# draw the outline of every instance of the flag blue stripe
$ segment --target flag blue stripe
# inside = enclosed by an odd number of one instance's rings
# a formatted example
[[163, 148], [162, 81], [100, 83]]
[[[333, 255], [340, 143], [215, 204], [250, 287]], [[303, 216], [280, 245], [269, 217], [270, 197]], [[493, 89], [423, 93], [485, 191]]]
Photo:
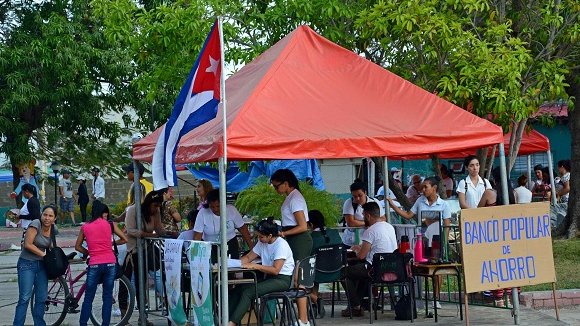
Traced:
[[[184, 84], [181, 89], [179, 94], [175, 102], [171, 115], [166, 123], [164, 135], [159, 135], [164, 138], [162, 152], [167, 153], [166, 145], [170, 135], [178, 118], [184, 109], [184, 105], [193, 87], [192, 82], [196, 72], [199, 68], [199, 64], [207, 45], [217, 26], [217, 21], [212, 27], [206, 38], [201, 50]], [[186, 123], [180, 133], [180, 135], [175, 148], [171, 149], [173, 154], [172, 158], [173, 166], [169, 167], [165, 165], [165, 158], [163, 161], [163, 173], [166, 180], [167, 173], [167, 169], [172, 169], [174, 173], [173, 172], [174, 185], [177, 185], [177, 180], [175, 170], [175, 157], [177, 145], [182, 135], [190, 131], [194, 128], [208, 121], [209, 119], [195, 125], [192, 123]], [[212, 118], [217, 114], [217, 103], [215, 109], [216, 113]], [[195, 96], [196, 94], [192, 92], [191, 97]], [[198, 110], [199, 112], [207, 103]], [[189, 120], [191, 119], [191, 114]]]

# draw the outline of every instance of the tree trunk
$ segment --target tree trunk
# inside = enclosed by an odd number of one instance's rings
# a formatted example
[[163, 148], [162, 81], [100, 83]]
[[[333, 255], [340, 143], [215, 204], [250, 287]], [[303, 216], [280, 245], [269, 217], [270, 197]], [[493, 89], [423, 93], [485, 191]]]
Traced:
[[491, 154], [489, 157], [489, 161], [485, 168], [486, 174], [485, 174], [487, 179], [490, 180], [491, 175], [491, 171], [492, 171], [495, 158], [496, 151], [497, 149], [497, 145], [495, 145], [492, 147]]
[[523, 135], [528, 119], [524, 118], [518, 122], [513, 122], [511, 130], [511, 133], [508, 153], [507, 170], [508, 176], [512, 169], [515, 164], [516, 159], [520, 148]]
[[[435, 175], [442, 179], [441, 166], [439, 159], [437, 155], [433, 155], [431, 156], [432, 162], [432, 166], [433, 170], [435, 173]], [[437, 186], [438, 188], [438, 193], [441, 198], [443, 199], [447, 199], [447, 195], [445, 190], [442, 185], [442, 184], [441, 180]]]
[[570, 74], [571, 78], [568, 79], [569, 86], [568, 94], [575, 97], [574, 102], [575, 105], [573, 110], [569, 110], [568, 114], [569, 120], [569, 125], [571, 137], [571, 168], [570, 189], [567, 218], [565, 222], [568, 223], [568, 238], [579, 237], [578, 227], [580, 226], [580, 200], [579, 196], [580, 184], [580, 77], [577, 77], [579, 72], [577, 71]]

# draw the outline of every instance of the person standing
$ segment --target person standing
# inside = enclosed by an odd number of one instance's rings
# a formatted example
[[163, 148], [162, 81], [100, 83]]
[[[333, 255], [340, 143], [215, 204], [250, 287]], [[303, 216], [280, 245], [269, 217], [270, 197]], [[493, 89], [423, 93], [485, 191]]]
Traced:
[[[280, 236], [286, 239], [293, 253], [293, 257], [296, 262], [309, 256], [311, 252], [313, 244], [313, 240], [308, 230], [307, 222], [309, 221], [308, 214], [308, 209], [304, 198], [299, 189], [299, 183], [294, 173], [288, 169], [279, 169], [273, 173], [270, 179], [272, 185], [277, 193], [286, 197], [281, 207], [282, 229]], [[297, 303], [299, 315], [298, 326], [309, 326], [310, 324], [307, 315], [307, 302], [306, 298], [297, 299]]]
[[569, 198], [570, 186], [570, 176], [571, 164], [570, 160], [560, 160], [558, 163], [558, 172], [560, 176], [560, 179], [556, 194], [559, 199], [562, 203], [566, 202], [567, 204]]
[[197, 210], [202, 210], [207, 203], [207, 202], [206, 198], [208, 193], [213, 190], [213, 185], [208, 180], [204, 179], [200, 179], [197, 184], [196, 188], [196, 192], [198, 196], [199, 200], [199, 204], [197, 208]]
[[518, 178], [517, 183], [518, 181], [518, 187], [514, 189], [515, 200], [517, 204], [530, 203], [531, 203], [532, 199], [532, 192], [527, 188], [528, 180], [527, 176], [523, 174]]
[[469, 155], [464, 160], [464, 165], [468, 172], [468, 176], [464, 179], [460, 180], [457, 186], [456, 193], [457, 191], [460, 206], [462, 209], [471, 208], [477, 208], [480, 201], [486, 189], [490, 189], [492, 188], [488, 180], [479, 176], [480, 166], [479, 160], [473, 155]]
[[[120, 245], [126, 243], [127, 239], [123, 231], [118, 228], [116, 224], [108, 222], [109, 208], [104, 204], [100, 204], [96, 209], [89, 222], [83, 225], [80, 230], [75, 246], [76, 250], [85, 256], [90, 256], [88, 269], [86, 279], [86, 290], [84, 299], [81, 310], [79, 325], [86, 326], [92, 311], [92, 305], [96, 292], [98, 284], [102, 284], [102, 326], [108, 326], [110, 322], [112, 306], [114, 281], [116, 273], [116, 257], [112, 249], [113, 233], [119, 237], [115, 244]], [[87, 249], [83, 247], [83, 243], [86, 239]]]
[[159, 190], [163, 195], [163, 202], [161, 210], [161, 220], [164, 230], [174, 238], [178, 237], [180, 230], [180, 224], [182, 219], [180, 214], [176, 208], [172, 206], [172, 201], [174, 197], [173, 189], [170, 187]]
[[24, 184], [21, 188], [21, 192], [24, 198], [28, 199], [27, 200], [21, 209], [19, 217], [21, 222], [21, 226], [25, 232], [32, 221], [40, 219], [40, 204], [38, 199], [34, 195], [35, 190], [33, 185], [29, 184]]
[[79, 180], [79, 185], [77, 191], [77, 201], [79, 205], [80, 208], [81, 220], [83, 223], [86, 222], [87, 212], [87, 206], [89, 202], [89, 198], [87, 189], [86, 184], [86, 178], [82, 176], [81, 176], [76, 179]]
[[59, 233], [53, 225], [56, 219], [56, 208], [53, 206], [45, 206], [42, 212], [42, 217], [31, 222], [26, 231], [25, 237], [22, 249], [17, 265], [19, 296], [15, 311], [13, 326], [23, 326], [25, 322], [30, 299], [34, 291], [34, 303], [32, 311], [32, 316], [35, 326], [45, 326], [44, 316], [45, 308], [45, 301], [47, 297], [48, 287], [48, 276], [44, 265], [43, 258], [46, 254], [46, 250], [51, 244], [51, 231], [55, 236]]
[[442, 164], [441, 163], [440, 168], [442, 178], [441, 182], [443, 189], [445, 192], [447, 198], [451, 197], [453, 193], [455, 183], [452, 177], [452, 172], [450, 172], [446, 165]]
[[75, 200], [73, 190], [72, 181], [70, 177], [70, 171], [64, 169], [62, 172], [63, 176], [59, 182], [60, 204], [60, 224], [64, 225], [65, 217], [66, 213], [68, 212], [72, 222], [72, 226], [76, 226], [76, 223], [74, 213], [74, 208]]
[[416, 174], [412, 176], [411, 180], [412, 184], [408, 187], [406, 194], [406, 196], [411, 204], [414, 204], [416, 201], [421, 195], [421, 182], [422, 184], [421, 176], [420, 176]]
[[103, 202], [105, 198], [105, 183], [104, 179], [100, 176], [100, 169], [96, 167], [95, 166], [92, 170], [92, 174], [94, 178], [93, 181], [93, 188], [92, 197], [94, 201], [97, 200], [101, 202]]
[[[153, 190], [153, 184], [147, 180], [144, 176], [145, 168], [142, 163], [138, 163], [140, 189], [140, 196], [142, 202], [147, 194]], [[129, 206], [134, 204], [134, 164], [131, 163], [123, 168], [127, 174], [127, 178], [131, 183], [128, 193], [127, 201], [127, 205]]]
[[[138, 260], [137, 243], [137, 238], [158, 237], [164, 236], [165, 232], [162, 226], [160, 215], [160, 210], [163, 200], [162, 192], [157, 191], [152, 191], [146, 195], [141, 205], [142, 230], [137, 229], [136, 204], [128, 207], [126, 213], [127, 253], [123, 265], [124, 275], [130, 279], [135, 272], [135, 295], [139, 297], [142, 281], [138, 279], [137, 267], [139, 264]], [[123, 316], [127, 312], [128, 302], [128, 290], [123, 287], [119, 289], [119, 305]], [[150, 322], [146, 321], [146, 325], [154, 325]], [[139, 308], [139, 300], [137, 300], [137, 305]]]

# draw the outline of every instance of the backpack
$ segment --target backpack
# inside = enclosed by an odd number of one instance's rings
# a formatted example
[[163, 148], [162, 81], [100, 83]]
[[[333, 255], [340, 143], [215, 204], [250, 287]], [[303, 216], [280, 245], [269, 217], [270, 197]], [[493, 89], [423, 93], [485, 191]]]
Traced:
[[413, 305], [413, 316], [411, 316], [411, 310], [412, 302], [410, 294], [406, 293], [407, 294], [402, 294], [401, 298], [396, 302], [395, 307], [395, 320], [409, 320], [417, 318], [417, 310], [415, 305]]

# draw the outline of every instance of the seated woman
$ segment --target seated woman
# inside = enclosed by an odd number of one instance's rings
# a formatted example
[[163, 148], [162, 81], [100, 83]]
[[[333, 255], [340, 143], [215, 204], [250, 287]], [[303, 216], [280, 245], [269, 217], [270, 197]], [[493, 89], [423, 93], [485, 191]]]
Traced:
[[[194, 230], [194, 240], [199, 240], [215, 242], [220, 242], [220, 202], [219, 189], [213, 189], [207, 195], [207, 204], [198, 213], [193, 230]], [[227, 227], [227, 232], [226, 236], [229, 256], [236, 259], [240, 257], [240, 250], [235, 231], [237, 229], [241, 234], [246, 243], [251, 250], [254, 246], [248, 229], [243, 220], [241, 215], [234, 206], [230, 204], [226, 205]], [[217, 262], [217, 251], [212, 250], [212, 262]], [[217, 248], [215, 245], [211, 247]]]
[[[284, 291], [290, 288], [294, 267], [293, 255], [289, 245], [283, 238], [279, 237], [278, 226], [274, 222], [272, 217], [261, 221], [256, 224], [255, 229], [258, 237], [258, 241], [252, 250], [241, 258], [241, 267], [253, 269], [265, 273], [265, 279], [258, 282], [257, 287], [253, 284], [245, 284], [237, 287], [230, 292], [229, 301], [229, 313], [230, 319], [229, 326], [234, 326], [240, 324], [244, 314], [248, 311], [252, 301], [256, 299], [256, 287], [258, 297], [274, 292]], [[260, 256], [262, 264], [251, 263]]]
[[[333, 229], [326, 229], [325, 226], [324, 216], [319, 210], [311, 210], [308, 212], [309, 218], [309, 226], [312, 231], [311, 235], [313, 242], [312, 254], [314, 255], [317, 249], [324, 246], [334, 245], [338, 245], [342, 244], [342, 240], [337, 230]], [[314, 304], [318, 314], [321, 318], [324, 317], [325, 312], [323, 303], [321, 298], [318, 297], [319, 289], [319, 283], [335, 280], [339, 278], [341, 271], [330, 274], [323, 274], [317, 273], [316, 278], [315, 276], [316, 281], [311, 293], [311, 300]]]

